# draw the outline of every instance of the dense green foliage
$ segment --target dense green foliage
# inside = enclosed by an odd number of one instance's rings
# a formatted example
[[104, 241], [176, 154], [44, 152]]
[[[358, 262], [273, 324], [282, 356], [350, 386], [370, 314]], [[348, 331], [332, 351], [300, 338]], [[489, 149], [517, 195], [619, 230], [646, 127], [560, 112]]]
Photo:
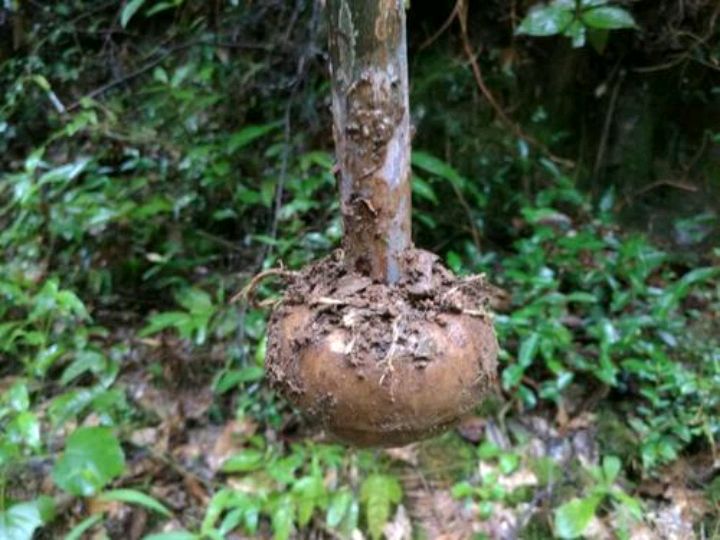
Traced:
[[[147, 539], [225, 538], [233, 532], [280, 539], [313, 530], [346, 538], [359, 529], [369, 538], [382, 538], [388, 523], [399, 528], [413, 488], [407, 477], [414, 473], [447, 491], [481, 524], [505, 510], [517, 511], [528, 538], [579, 537], [598, 516], [622, 539], [643, 522], [653, 527], [640, 485], [683, 463], [717, 459], [720, 417], [720, 250], [716, 246], [720, 192], [719, 132], [707, 124], [720, 110], [720, 82], [712, 78], [720, 53], [713, 3], [700, 3], [673, 23], [677, 43], [669, 48], [655, 18], [672, 10], [667, 1], [649, 9], [644, 2], [518, 2], [526, 16], [494, 17], [508, 9], [503, 1], [469, 9], [472, 42], [490, 44], [480, 60], [489, 87], [516, 117], [496, 122], [498, 111], [482, 97], [458, 41], [458, 27], [425, 44], [451, 6], [413, 6], [409, 12], [416, 139], [412, 163], [415, 243], [438, 252], [456, 273], [483, 273], [505, 291], [495, 318], [501, 353], [503, 399], [484, 408], [484, 441], [452, 433], [420, 445], [418, 460], [318, 443], [309, 427], [262, 383], [267, 310], [228, 300], [257, 272], [281, 264], [295, 269], [338, 248], [342, 234], [335, 194], [322, 9], [317, 2], [148, 0], [93, 2], [64, 0], [21, 10], [18, 2], [6, 2], [0, 32], [0, 428], [0, 538], [82, 538], [87, 531], [116, 538], [127, 525], [116, 505], [144, 509]], [[539, 418], [552, 427], [541, 438], [570, 440], [576, 432], [590, 433], [600, 456], [561, 461], [529, 451], [536, 439], [526, 418]], [[214, 466], [183, 450], [203, 428], [216, 439], [225, 426], [243, 426]], [[700, 492], [711, 509], [694, 520], [699, 531], [717, 527], [720, 487], [713, 466], [688, 488]], [[213, 395], [198, 416], [178, 404], [186, 393], [200, 400], [203, 388]], [[167, 484], [203, 492], [177, 502]], [[635, 71], [633, 62], [667, 64], [667, 72]], [[148, 407], [142, 393], [161, 392], [170, 403]], [[272, 300], [280, 289], [264, 281], [256, 295]], [[483, 35], [471, 23], [495, 17], [493, 23]], [[604, 96], [602, 115], [586, 105]], [[585, 74], [576, 80], [561, 76], [569, 70]], [[685, 43], [692, 31], [705, 38]]]

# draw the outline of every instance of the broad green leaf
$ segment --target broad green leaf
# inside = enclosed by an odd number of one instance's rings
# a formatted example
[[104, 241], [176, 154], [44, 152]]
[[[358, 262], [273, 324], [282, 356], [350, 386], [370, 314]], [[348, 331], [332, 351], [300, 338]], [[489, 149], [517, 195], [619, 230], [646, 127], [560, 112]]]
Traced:
[[87, 372], [99, 374], [105, 370], [107, 366], [107, 361], [103, 355], [97, 351], [85, 350], [78, 353], [72, 363], [65, 368], [60, 379], [61, 384], [64, 386], [78, 377]]
[[230, 136], [227, 142], [227, 151], [231, 154], [248, 145], [257, 139], [269, 133], [279, 127], [281, 125], [280, 121], [268, 124], [247, 126], [241, 130]]
[[172, 311], [155, 314], [150, 317], [149, 324], [144, 327], [139, 333], [139, 337], [146, 337], [154, 334], [171, 327], [178, 328], [188, 324], [191, 319], [187, 313], [179, 311]]
[[130, 20], [142, 6], [145, 2], [145, 0], [131, 0], [126, 3], [121, 13], [121, 25], [124, 29], [126, 27]]
[[523, 367], [526, 368], [531, 365], [535, 356], [539, 343], [540, 337], [538, 333], [534, 332], [527, 338], [522, 341], [518, 355], [518, 364]]
[[209, 294], [202, 290], [194, 287], [191, 287], [180, 290], [176, 295], [176, 299], [178, 303], [188, 311], [194, 313], [204, 313], [213, 309], [212, 300]]
[[565, 36], [571, 38], [573, 47], [577, 48], [584, 47], [586, 40], [586, 27], [582, 23], [582, 22], [576, 19], [568, 26], [564, 33]]
[[215, 527], [218, 519], [230, 504], [234, 494], [232, 490], [228, 489], [222, 489], [215, 493], [207, 506], [201, 526], [200, 532], [204, 535], [209, 534]]
[[151, 534], [144, 537], [143, 536], [143, 540], [198, 540], [199, 536], [184, 530], [179, 530], [177, 531], [173, 531], [162, 533]]
[[502, 371], [502, 385], [505, 390], [509, 390], [515, 387], [520, 383], [525, 372], [525, 367], [520, 364], [512, 364]]
[[559, 34], [565, 31], [574, 19], [574, 15], [572, 11], [561, 5], [550, 4], [552, 5], [535, 7], [530, 10], [517, 29], [516, 33], [534, 36], [550, 36]]
[[461, 481], [453, 486], [451, 492], [452, 497], [456, 499], [461, 499], [466, 498], [472, 496], [475, 492], [475, 487], [467, 481]]
[[11, 408], [18, 412], [25, 411], [29, 408], [30, 402], [29, 394], [27, 386], [24, 382], [19, 382], [14, 384], [6, 394], [5, 399]]
[[285, 494], [276, 501], [272, 512], [271, 519], [274, 540], [288, 540], [292, 531], [295, 512], [295, 505], [291, 494]]
[[412, 190], [413, 194], [420, 198], [430, 202], [436, 205], [440, 203], [431, 185], [425, 180], [419, 176], [413, 175], [412, 180]]
[[167, 517], [171, 517], [172, 513], [165, 506], [155, 499], [139, 491], [132, 489], [118, 489], [102, 493], [98, 498], [103, 501], [117, 501], [142, 506], [155, 511]]
[[56, 301], [58, 305], [63, 311], [73, 315], [82, 320], [89, 320], [90, 317], [84, 304], [80, 298], [73, 292], [69, 290], [62, 290], [57, 293]]
[[241, 383], [254, 382], [263, 378], [264, 374], [264, 369], [259, 366], [248, 366], [241, 369], [228, 371], [221, 376], [216, 385], [216, 392], [222, 394], [236, 387]]
[[5, 540], [31, 540], [36, 529], [42, 525], [43, 521], [41, 515], [40, 510], [35, 502], [26, 502], [13, 505], [3, 512], [0, 512], [0, 539]]
[[7, 426], [7, 433], [11, 442], [18, 443], [22, 443], [33, 449], [38, 449], [41, 443], [40, 432], [40, 426], [38, 418], [36, 414], [29, 411], [23, 411], [16, 416]]
[[332, 495], [328, 508], [326, 516], [326, 523], [331, 528], [337, 528], [341, 523], [349, 508], [353, 498], [352, 493], [346, 488], [344, 488]]
[[172, 1], [159, 2], [146, 11], [146, 18], [156, 14], [166, 10], [175, 8], [182, 3], [175, 0], [170, 0]]
[[632, 517], [637, 520], [642, 520], [643, 516], [643, 504], [637, 499], [627, 494], [620, 489], [613, 489], [611, 492], [612, 497], [626, 510], [627, 510]]
[[46, 92], [50, 92], [51, 91], [51, 87], [49, 83], [46, 78], [42, 75], [36, 75], [32, 77], [32, 79], [40, 88]]
[[564, 539], [571, 539], [580, 537], [584, 532], [594, 516], [601, 497], [594, 496], [586, 498], [575, 498], [565, 503], [555, 510], [554, 517], [554, 523], [555, 531], [558, 537]]
[[686, 274], [679, 280], [668, 287], [661, 296], [658, 305], [657, 316], [663, 319], [667, 317], [671, 310], [675, 308], [678, 302], [684, 298], [689, 292], [692, 286], [706, 281], [720, 274], [720, 268], [716, 267], [704, 267], [692, 270]]
[[66, 535], [64, 540], [82, 540], [86, 531], [87, 531], [103, 519], [103, 513], [97, 513], [99, 514], [94, 514], [86, 518], [79, 523]]
[[239, 472], [247, 472], [256, 470], [262, 467], [264, 460], [264, 453], [260, 451], [252, 449], [247, 449], [236, 454], [225, 461], [222, 466], [221, 470], [224, 472], [234, 473]]
[[50, 522], [55, 519], [57, 510], [56, 508], [54, 499], [52, 497], [45, 495], [40, 495], [34, 502], [40, 514], [42, 521], [46, 524]]
[[105, 427], [84, 427], [78, 429], [69, 436], [66, 442], [65, 451], [53, 468], [52, 475], [54, 481], [60, 488], [76, 496], [91, 496], [95, 494], [111, 481], [122, 473], [124, 469], [124, 456], [119, 443], [110, 429]]
[[319, 476], [307, 476], [295, 482], [292, 489], [296, 502], [298, 526], [303, 527], [309, 523], [313, 513], [316, 508], [325, 508], [327, 505], [327, 493], [322, 480]]
[[12, 443], [6, 439], [0, 438], [0, 468], [3, 468], [13, 461], [20, 455], [21, 451], [19, 445]]
[[402, 489], [398, 480], [392, 476], [380, 474], [372, 474], [361, 484], [360, 497], [361, 501], [365, 504], [368, 529], [372, 538], [377, 540], [381, 538], [383, 526], [384, 527], [391, 515], [392, 506], [400, 502], [402, 498]]
[[603, 458], [602, 465], [605, 480], [608, 484], [612, 484], [616, 479], [621, 469], [621, 462], [619, 458], [615, 456], [607, 456]]
[[634, 28], [636, 24], [631, 14], [623, 8], [608, 6], [602, 6], [589, 9], [582, 12], [581, 17], [583, 23], [592, 28], [609, 30], [627, 28]]
[[453, 167], [441, 160], [427, 153], [419, 151], [415, 151], [412, 155], [412, 165], [425, 171], [448, 181], [460, 189], [464, 188], [465, 180]]
[[73, 417], [78, 415], [97, 397], [99, 389], [92, 389], [83, 388], [70, 390], [58, 396], [52, 400], [49, 409], [49, 416], [54, 427], [56, 427]]
[[520, 459], [518, 455], [510, 453], [502, 453], [499, 458], [498, 463], [500, 471], [504, 475], [508, 475], [513, 473], [518, 467], [520, 463]]
[[[77, 178], [86, 168], [90, 160], [86, 158], [83, 158], [78, 161], [59, 166], [48, 171], [41, 176], [38, 181], [38, 184], [68, 183]], [[53, 280], [56, 286], [57, 288], [57, 281]]]

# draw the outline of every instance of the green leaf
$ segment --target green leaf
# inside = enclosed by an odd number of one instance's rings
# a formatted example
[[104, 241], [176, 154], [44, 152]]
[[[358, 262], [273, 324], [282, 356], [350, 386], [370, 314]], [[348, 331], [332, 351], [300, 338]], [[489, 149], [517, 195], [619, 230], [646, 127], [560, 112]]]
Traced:
[[264, 369], [259, 366], [249, 366], [236, 370], [231, 370], [223, 374], [217, 382], [215, 390], [218, 394], [222, 394], [237, 387], [237, 385], [244, 383], [257, 381], [263, 378], [264, 374]]
[[212, 300], [209, 294], [202, 290], [194, 287], [191, 287], [180, 290], [176, 295], [176, 299], [178, 303], [188, 311], [192, 313], [204, 313], [213, 310]]
[[54, 481], [60, 488], [76, 496], [92, 496], [124, 471], [124, 456], [119, 443], [110, 429], [105, 427], [84, 427], [78, 429], [69, 436], [66, 443], [65, 451], [53, 468], [52, 475]]
[[509, 453], [504, 453], [500, 455], [498, 463], [500, 470], [503, 475], [509, 475], [518, 469], [520, 463], [520, 459], [518, 455]]
[[135, 14], [142, 6], [146, 0], [130, 0], [124, 7], [121, 13], [121, 25], [124, 29], [130, 20]]
[[155, 511], [167, 517], [171, 517], [172, 513], [165, 506], [155, 499], [139, 491], [132, 489], [118, 489], [105, 492], [98, 498], [103, 501], [117, 501], [142, 506]]
[[522, 341], [518, 355], [518, 364], [523, 367], [526, 368], [531, 365], [535, 356], [538, 346], [540, 337], [538, 333], [534, 332], [527, 338]]
[[453, 486], [451, 492], [452, 497], [456, 499], [461, 499], [466, 498], [472, 496], [475, 492], [475, 487], [467, 481], [461, 481]]
[[263, 465], [264, 461], [264, 453], [260, 451], [251, 449], [247, 449], [231, 457], [224, 462], [221, 469], [224, 472], [234, 473], [239, 472], [248, 472], [260, 469]]
[[365, 479], [361, 487], [360, 494], [361, 501], [365, 504], [368, 529], [372, 538], [377, 539], [381, 538], [383, 528], [390, 517], [391, 511], [393, 505], [399, 503], [402, 498], [402, 489], [398, 480], [393, 476], [378, 474], [374, 474]]
[[716, 267], [705, 267], [695, 269], [685, 275], [680, 279], [667, 288], [661, 296], [658, 304], [659, 308], [655, 315], [661, 319], [665, 319], [669, 314], [671, 310], [675, 308], [679, 301], [683, 299], [689, 292], [691, 287], [697, 284], [703, 283], [720, 274], [720, 268]]
[[28, 409], [30, 405], [30, 400], [27, 385], [23, 382], [18, 382], [12, 386], [4, 397], [10, 407], [18, 412], [24, 411]]
[[453, 167], [441, 160], [427, 153], [419, 151], [415, 151], [412, 155], [412, 164], [413, 166], [424, 170], [429, 173], [444, 179], [448, 181], [460, 189], [464, 188], [466, 181]]
[[272, 512], [271, 519], [274, 540], [288, 540], [292, 531], [295, 512], [295, 505], [291, 494], [285, 494], [276, 501]]
[[29, 448], [38, 449], [41, 443], [40, 430], [40, 426], [38, 418], [36, 414], [29, 411], [23, 411], [16, 416], [7, 426], [7, 433], [11, 442], [18, 443], [25, 443]]
[[87, 320], [91, 319], [83, 302], [74, 292], [67, 290], [62, 290], [57, 293], [56, 299], [58, 306], [68, 313], [73, 315], [82, 320]]
[[637, 499], [627, 494], [618, 488], [611, 491], [612, 497], [621, 505], [623, 509], [628, 511], [631, 516], [638, 521], [643, 519], [643, 504]]
[[64, 386], [78, 377], [87, 372], [91, 372], [97, 375], [103, 372], [107, 366], [107, 362], [104, 356], [99, 352], [88, 350], [78, 352], [74, 361], [64, 370], [60, 380], [61, 384]]
[[280, 121], [268, 124], [247, 126], [241, 130], [230, 136], [227, 142], [227, 149], [228, 153], [234, 153], [238, 150], [248, 145], [257, 139], [278, 128], [281, 124]]
[[162, 533], [153, 534], [143, 537], [143, 540], [198, 540], [199, 536], [184, 530], [179, 530], [177, 531], [173, 531]]
[[552, 5], [535, 7], [530, 10], [517, 29], [516, 33], [534, 36], [550, 36], [559, 34], [565, 31], [574, 18], [573, 12], [561, 5]]
[[608, 6], [602, 6], [582, 11], [581, 18], [584, 24], [592, 28], [609, 30], [627, 28], [634, 28], [636, 24], [631, 14], [623, 8]]
[[81, 540], [85, 532], [87, 531], [103, 519], [103, 513], [97, 513], [99, 514], [94, 514], [86, 518], [78, 524], [66, 535], [64, 540]]
[[149, 324], [144, 327], [139, 333], [139, 337], [146, 337], [154, 334], [171, 327], [182, 328], [191, 321], [191, 317], [187, 313], [178, 311], [169, 311], [171, 312], [166, 312], [155, 314], [150, 317]]
[[0, 538], [3, 540], [31, 540], [36, 529], [42, 525], [43, 521], [41, 515], [40, 510], [35, 502], [26, 502], [13, 505], [5, 511], [0, 513]]
[[579, 48], [584, 46], [586, 41], [586, 27], [582, 23], [582, 22], [576, 19], [568, 26], [564, 33], [564, 35], [572, 40], [572, 44], [574, 48]]
[[430, 202], [436, 205], [440, 203], [431, 185], [425, 180], [419, 176], [413, 175], [412, 180], [412, 190], [413, 194], [420, 198]]
[[521, 382], [523, 377], [525, 373], [525, 367], [519, 364], [512, 364], [502, 371], [502, 385], [505, 390], [509, 390], [517, 386]]
[[55, 503], [52, 497], [46, 495], [42, 495], [35, 499], [34, 503], [38, 509], [41, 517], [42, 521], [46, 524], [52, 521], [56, 516], [56, 510]]
[[233, 503], [234, 493], [231, 489], [222, 489], [215, 493], [207, 506], [204, 518], [202, 522], [200, 531], [202, 535], [208, 535], [215, 529], [217, 521], [225, 510]]
[[605, 480], [608, 484], [612, 484], [617, 477], [621, 469], [621, 462], [619, 458], [615, 456], [607, 456], [603, 458], [602, 466]]
[[326, 520], [328, 527], [335, 528], [340, 525], [349, 508], [353, 498], [352, 493], [346, 488], [344, 488], [332, 495], [332, 497], [327, 511]]
[[597, 496], [586, 498], [575, 498], [562, 505], [555, 510], [554, 521], [555, 532], [559, 538], [568, 539], [578, 538], [582, 535], [594, 516], [601, 498]]
[[296, 481], [293, 486], [292, 491], [295, 496], [298, 525], [302, 528], [309, 523], [315, 508], [323, 508], [327, 506], [327, 493], [322, 480], [319, 476], [307, 476]]

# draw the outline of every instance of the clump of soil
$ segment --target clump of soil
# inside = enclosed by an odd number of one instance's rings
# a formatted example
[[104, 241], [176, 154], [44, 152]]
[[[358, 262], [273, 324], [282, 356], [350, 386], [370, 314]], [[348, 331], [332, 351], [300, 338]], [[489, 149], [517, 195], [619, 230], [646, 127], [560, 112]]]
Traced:
[[341, 250], [292, 276], [282, 300], [271, 316], [266, 366], [270, 382], [308, 415], [341, 440], [362, 446], [402, 444], [434, 434], [452, 425], [466, 412], [485, 398], [495, 388], [497, 345], [488, 308], [490, 294], [482, 275], [459, 279], [442, 266], [437, 256], [421, 250], [409, 249], [403, 255], [403, 279], [392, 285], [375, 282], [370, 278], [347, 270]]

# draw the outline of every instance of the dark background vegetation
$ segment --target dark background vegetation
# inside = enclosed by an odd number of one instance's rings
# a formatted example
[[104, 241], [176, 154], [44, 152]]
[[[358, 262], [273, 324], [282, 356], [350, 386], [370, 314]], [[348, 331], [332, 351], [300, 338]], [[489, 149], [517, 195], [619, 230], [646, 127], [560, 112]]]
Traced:
[[[718, 538], [720, 395], [720, 250], [720, 4], [711, 0], [619, 1], [638, 24], [576, 49], [565, 36], [532, 37], [515, 32], [535, 1], [412, 2], [408, 19], [414, 158], [414, 237], [417, 245], [438, 252], [456, 273], [485, 273], [498, 287], [496, 324], [501, 345], [503, 396], [451, 434], [401, 451], [358, 452], [327, 444], [262, 383], [265, 309], [228, 301], [255, 273], [282, 264], [293, 269], [333, 251], [341, 237], [334, 178], [324, 9], [313, 0], [179, 0], [134, 2], [10, 0], [0, 6], [0, 407], [0, 530], [11, 538], [60, 538], [69, 531], [121, 539], [184, 529], [170, 538], [345, 537], [355, 531], [388, 538], [425, 537], [551, 538], [570, 537]], [[279, 283], [262, 283], [259, 299], [275, 298]]]

